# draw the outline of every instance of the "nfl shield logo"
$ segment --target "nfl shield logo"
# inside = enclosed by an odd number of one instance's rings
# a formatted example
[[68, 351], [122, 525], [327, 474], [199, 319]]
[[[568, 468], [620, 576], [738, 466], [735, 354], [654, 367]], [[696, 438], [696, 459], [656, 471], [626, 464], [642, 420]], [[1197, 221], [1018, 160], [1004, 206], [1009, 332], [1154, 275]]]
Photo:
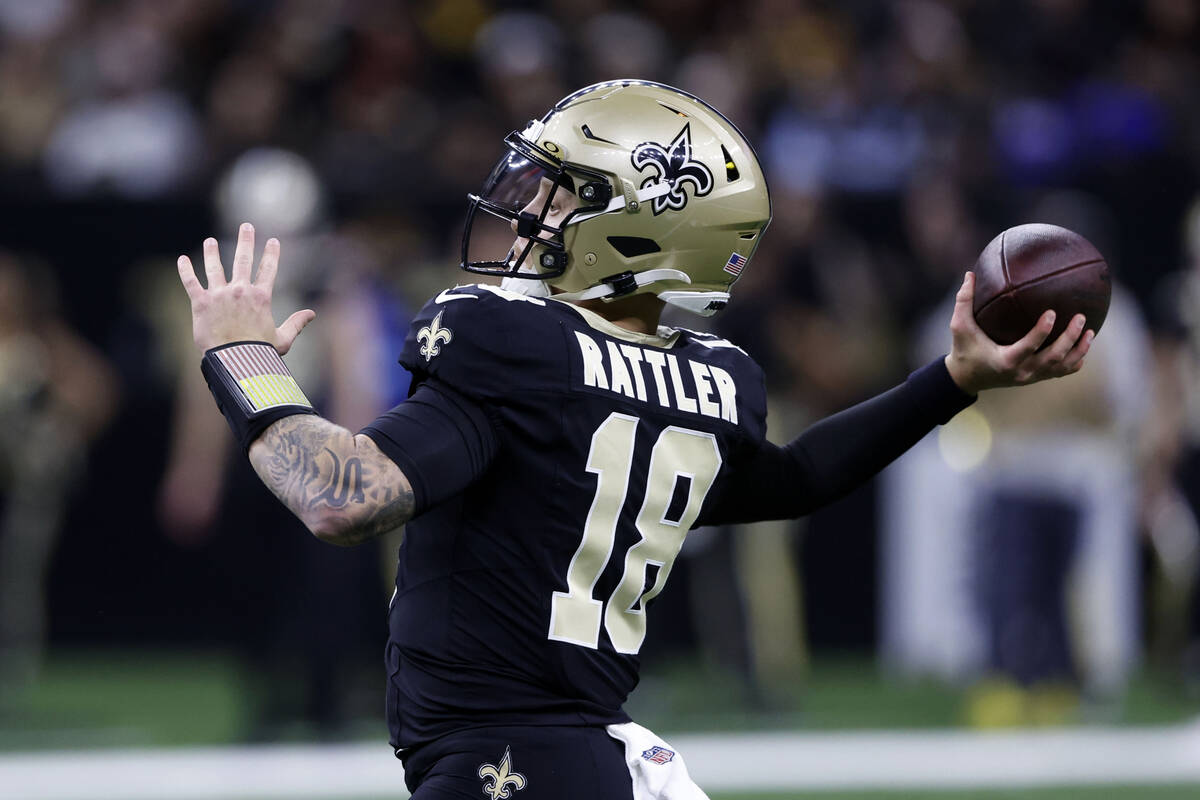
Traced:
[[642, 758], [648, 761], [658, 764], [665, 764], [669, 762], [673, 759], [675, 752], [669, 749], [658, 746], [654, 746], [642, 753]]

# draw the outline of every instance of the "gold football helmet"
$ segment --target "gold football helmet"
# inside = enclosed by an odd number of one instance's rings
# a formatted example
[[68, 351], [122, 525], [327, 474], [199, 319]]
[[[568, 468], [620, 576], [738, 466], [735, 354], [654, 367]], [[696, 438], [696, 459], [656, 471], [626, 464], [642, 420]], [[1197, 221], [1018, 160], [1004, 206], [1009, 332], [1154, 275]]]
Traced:
[[639, 80], [616, 80], [588, 86], [562, 99], [543, 118], [506, 137], [507, 151], [493, 170], [480, 194], [472, 194], [464, 233], [461, 266], [470, 272], [543, 282], [565, 299], [613, 298], [652, 291], [664, 301], [707, 316], [727, 305], [730, 289], [753, 254], [772, 215], [765, 177], [750, 143], [727, 118], [699, 98], [666, 85]]

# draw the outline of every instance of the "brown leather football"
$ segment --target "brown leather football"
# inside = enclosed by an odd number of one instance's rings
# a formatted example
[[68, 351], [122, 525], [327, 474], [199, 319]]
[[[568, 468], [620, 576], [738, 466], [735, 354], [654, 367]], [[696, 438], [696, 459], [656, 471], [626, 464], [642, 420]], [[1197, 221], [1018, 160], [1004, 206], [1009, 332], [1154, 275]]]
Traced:
[[1111, 297], [1111, 278], [1106, 260], [1089, 241], [1075, 232], [1055, 225], [1032, 223], [1006, 229], [985, 247], [973, 268], [976, 276], [974, 312], [978, 324], [993, 340], [1001, 344], [1012, 344], [1027, 334], [1044, 312], [1053, 309], [1056, 313], [1055, 325], [1045, 344], [1050, 344], [1061, 334], [1075, 314], [1082, 313], [1087, 317], [1085, 330], [1099, 331], [1107, 313]]

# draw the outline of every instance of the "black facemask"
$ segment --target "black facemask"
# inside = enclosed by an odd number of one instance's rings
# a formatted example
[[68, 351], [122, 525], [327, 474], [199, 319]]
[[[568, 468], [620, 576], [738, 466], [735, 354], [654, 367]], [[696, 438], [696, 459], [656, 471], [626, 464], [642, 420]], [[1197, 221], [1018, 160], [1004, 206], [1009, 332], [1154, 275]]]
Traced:
[[[550, 154], [514, 132], [504, 139], [509, 149], [493, 169], [480, 193], [468, 195], [469, 203], [463, 238], [461, 268], [472, 273], [547, 280], [562, 275], [569, 264], [563, 234], [567, 224], [578, 213], [605, 209], [612, 190], [597, 192], [597, 186], [608, 190], [609, 184], [603, 175], [574, 167], [569, 168], [576, 178]], [[552, 208], [570, 198], [572, 206], [580, 202], [575, 194], [577, 179], [586, 180], [593, 198], [590, 204], [577, 206], [556, 226], [545, 221]], [[537, 264], [532, 264], [520, 271], [537, 245]], [[514, 235], [526, 241], [522, 245], [514, 244]]]

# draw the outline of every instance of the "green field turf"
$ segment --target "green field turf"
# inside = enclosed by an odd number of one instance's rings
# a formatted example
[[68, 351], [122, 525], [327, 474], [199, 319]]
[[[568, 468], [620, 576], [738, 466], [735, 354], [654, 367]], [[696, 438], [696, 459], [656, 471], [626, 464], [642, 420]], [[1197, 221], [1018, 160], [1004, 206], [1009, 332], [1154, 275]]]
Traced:
[[[36, 684], [0, 709], [0, 750], [72, 747], [225, 744], [256, 738], [246, 713], [253, 700], [233, 658], [220, 653], [109, 652], [54, 652]], [[806, 679], [752, 703], [730, 676], [712, 673], [688, 664], [659, 665], [649, 669], [627, 707], [636, 720], [659, 733], [785, 729], [799, 730], [944, 728], [962, 725], [965, 694], [960, 690], [931, 682], [901, 682], [882, 679], [876, 667], [865, 658], [826, 658], [816, 661]], [[1200, 697], [1143, 674], [1134, 680], [1121, 702], [1083, 708], [1080, 721], [1131, 724], [1168, 724], [1200, 716]], [[369, 670], [362, 686], [364, 712], [347, 724], [341, 738], [357, 740], [383, 738], [386, 734], [375, 678]], [[307, 741], [314, 732], [299, 725], [273, 732], [270, 741]]]
[[[102, 652], [53, 652], [37, 683], [0, 707], [0, 752], [48, 748], [153, 747], [232, 744], [252, 738], [246, 711], [251, 691], [235, 659], [222, 653]], [[769, 700], [749, 698], [732, 676], [715, 674], [690, 664], [657, 665], [650, 668], [629, 707], [636, 720], [667, 735], [729, 730], [822, 730], [947, 728], [962, 725], [965, 692], [932, 682], [885, 681], [871, 662], [863, 658], [824, 658], [817, 661], [804, 681], [773, 693]], [[759, 793], [714, 793], [713, 800], [1060, 800], [1200, 800], [1200, 785], [1123, 786], [971, 790], [874, 790]], [[1084, 708], [1080, 721], [1127, 724], [1170, 724], [1200, 715], [1200, 698], [1144, 673], [1136, 678], [1121, 702]], [[380, 703], [374, 703], [346, 728], [344, 739], [381, 742], [387, 737]], [[311, 741], [315, 732], [300, 726], [279, 734], [273, 741]], [[368, 674], [365, 690], [373, 700], [376, 680]], [[325, 800], [385, 800], [357, 795]], [[387, 800], [403, 800], [403, 788], [398, 793]]]

